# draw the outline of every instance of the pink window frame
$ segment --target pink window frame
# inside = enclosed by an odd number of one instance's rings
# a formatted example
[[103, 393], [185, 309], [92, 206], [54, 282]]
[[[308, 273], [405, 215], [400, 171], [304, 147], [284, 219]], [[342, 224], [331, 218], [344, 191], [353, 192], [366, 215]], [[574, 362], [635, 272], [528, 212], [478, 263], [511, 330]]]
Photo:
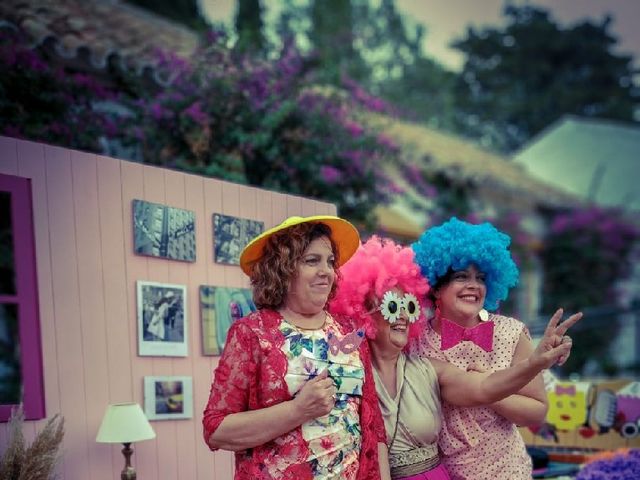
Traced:
[[[20, 346], [21, 374], [23, 386], [23, 402], [25, 419], [32, 420], [45, 418], [45, 405], [41, 340], [39, 316], [36, 266], [31, 188], [31, 179], [0, 174], [0, 191], [9, 192], [11, 196], [11, 214], [14, 252], [16, 295], [0, 294], [0, 303], [17, 305]], [[0, 421], [8, 421], [12, 409], [18, 405], [0, 405]]]

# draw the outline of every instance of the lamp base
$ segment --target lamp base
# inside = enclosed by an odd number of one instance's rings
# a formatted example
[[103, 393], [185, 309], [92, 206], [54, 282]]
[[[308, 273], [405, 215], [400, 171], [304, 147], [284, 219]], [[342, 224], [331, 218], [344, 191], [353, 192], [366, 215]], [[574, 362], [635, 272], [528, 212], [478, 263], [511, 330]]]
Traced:
[[136, 473], [134, 468], [132, 467], [126, 467], [121, 473], [121, 480], [136, 480]]
[[121, 474], [121, 480], [136, 480], [136, 474], [135, 470], [131, 465], [130, 459], [134, 449], [130, 448], [131, 443], [124, 443], [124, 448], [121, 450], [125, 458], [125, 466]]

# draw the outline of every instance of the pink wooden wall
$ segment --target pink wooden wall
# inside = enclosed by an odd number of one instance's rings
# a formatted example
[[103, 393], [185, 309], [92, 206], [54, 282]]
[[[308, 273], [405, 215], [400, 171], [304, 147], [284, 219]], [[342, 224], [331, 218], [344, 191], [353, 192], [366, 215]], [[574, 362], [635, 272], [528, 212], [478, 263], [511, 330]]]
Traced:
[[[194, 377], [194, 419], [151, 422], [158, 438], [134, 444], [134, 463], [140, 480], [223, 480], [232, 478], [233, 460], [229, 452], [210, 453], [201, 438], [201, 418], [217, 357], [201, 356], [198, 287], [203, 284], [239, 287], [249, 287], [239, 267], [218, 265], [212, 259], [212, 216], [214, 212], [264, 221], [266, 229], [293, 215], [335, 214], [336, 208], [331, 204], [61, 148], [0, 136], [0, 173], [30, 178], [32, 182], [35, 238], [47, 416], [60, 412], [65, 418], [66, 431], [61, 472], [63, 479], [110, 480], [118, 478], [124, 463], [120, 447], [94, 443], [106, 404], [133, 400], [143, 406], [143, 377], [149, 375], [181, 375]], [[189, 357], [184, 358], [138, 357], [137, 352], [136, 312], [136, 283], [137, 279], [187, 285]], [[187, 263], [133, 255], [132, 200], [136, 198], [194, 211], [196, 218], [197, 262]], [[26, 423], [25, 434], [29, 442], [43, 425], [44, 421]], [[0, 452], [7, 440], [6, 424], [0, 424]]]

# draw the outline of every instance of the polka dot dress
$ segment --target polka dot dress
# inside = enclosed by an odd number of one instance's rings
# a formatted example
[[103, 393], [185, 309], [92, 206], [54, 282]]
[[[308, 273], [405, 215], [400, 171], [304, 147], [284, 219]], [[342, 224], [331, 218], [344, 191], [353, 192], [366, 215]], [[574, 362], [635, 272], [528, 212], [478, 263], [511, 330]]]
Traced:
[[[453, 480], [530, 480], [532, 473], [531, 460], [526, 451], [524, 442], [515, 425], [511, 422], [487, 407], [478, 407], [466, 408], [454, 406], [442, 400], [443, 423], [438, 443], [443, 455], [443, 461]], [[486, 352], [471, 342], [465, 341], [445, 351], [440, 350], [441, 336], [429, 327], [420, 338], [414, 341], [409, 347], [410, 353], [417, 355], [446, 361], [464, 370], [473, 363], [477, 368], [490, 372], [509, 368], [521, 333], [525, 328], [523, 323], [514, 319], [492, 314], [488, 320], [495, 322], [493, 352]]]

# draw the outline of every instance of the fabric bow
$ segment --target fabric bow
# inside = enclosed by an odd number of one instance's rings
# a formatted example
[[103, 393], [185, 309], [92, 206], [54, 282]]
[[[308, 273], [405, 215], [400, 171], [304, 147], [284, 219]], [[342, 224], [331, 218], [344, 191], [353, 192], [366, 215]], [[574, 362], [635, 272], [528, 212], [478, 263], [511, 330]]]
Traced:
[[575, 396], [576, 394], [576, 389], [575, 385], [564, 386], [559, 384], [558, 383], [555, 387], [555, 391], [556, 395], [562, 395]]
[[465, 328], [444, 318], [441, 318], [442, 325], [441, 334], [441, 350], [446, 350], [453, 347], [463, 341], [471, 341], [487, 352], [493, 351], [493, 343], [494, 321], [483, 322], [472, 328]]

